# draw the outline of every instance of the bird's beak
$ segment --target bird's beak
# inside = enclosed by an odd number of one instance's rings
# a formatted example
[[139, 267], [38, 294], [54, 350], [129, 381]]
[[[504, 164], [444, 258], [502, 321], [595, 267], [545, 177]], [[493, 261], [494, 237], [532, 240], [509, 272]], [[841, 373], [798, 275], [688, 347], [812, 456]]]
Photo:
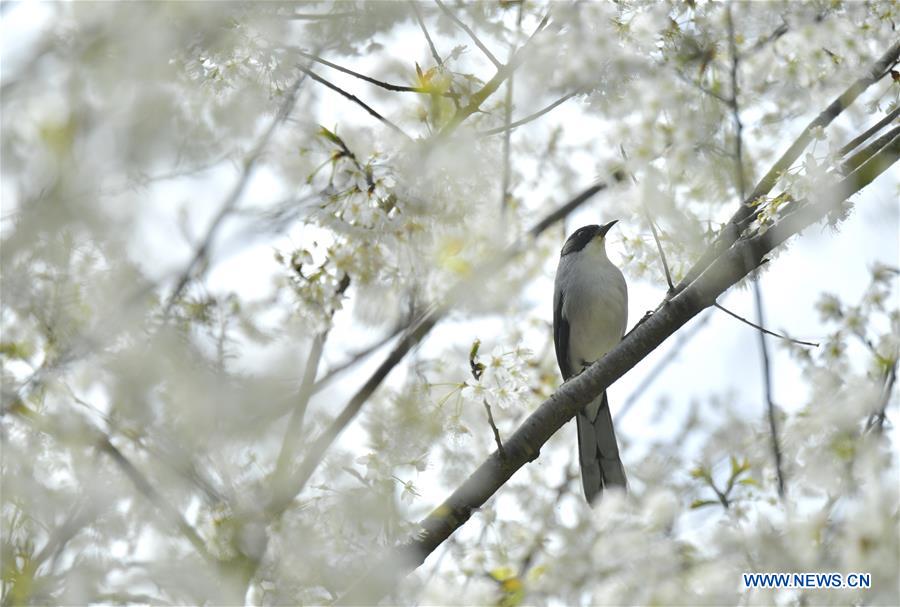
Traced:
[[618, 222], [618, 220], [614, 220], [610, 222], [601, 226], [597, 233], [597, 236], [604, 237], [609, 230]]

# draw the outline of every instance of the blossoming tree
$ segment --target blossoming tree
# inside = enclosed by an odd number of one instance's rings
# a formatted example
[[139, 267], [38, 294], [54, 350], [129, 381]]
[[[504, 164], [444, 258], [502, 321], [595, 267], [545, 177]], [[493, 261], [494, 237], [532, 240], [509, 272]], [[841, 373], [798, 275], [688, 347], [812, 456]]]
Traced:
[[[4, 603], [321, 604], [325, 603], [594, 604], [854, 603], [898, 604], [898, 444], [892, 422], [900, 327], [897, 285], [900, 58], [897, 3], [523, 2], [450, 3], [411, 2], [3, 4], [2, 423], [2, 599]], [[611, 246], [633, 293], [631, 331], [611, 353], [560, 387], [549, 326], [552, 274], [565, 233], [598, 217], [621, 219]], [[630, 483], [628, 493], [608, 492], [592, 509], [580, 496], [570, 419], [579, 408], [609, 387]], [[746, 588], [741, 572], [834, 572], [871, 574], [864, 589]], [[847, 247], [833, 267], [803, 242], [838, 240]], [[750, 312], [736, 312], [722, 301], [731, 291], [747, 294]]]

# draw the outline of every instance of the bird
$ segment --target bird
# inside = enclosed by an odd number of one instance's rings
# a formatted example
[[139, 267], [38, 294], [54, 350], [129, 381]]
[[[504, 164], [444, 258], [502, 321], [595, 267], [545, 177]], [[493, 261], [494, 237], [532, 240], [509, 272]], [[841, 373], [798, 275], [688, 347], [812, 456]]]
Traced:
[[[564, 381], [569, 380], [611, 350], [624, 337], [627, 321], [627, 285], [621, 270], [608, 259], [605, 246], [606, 235], [618, 220], [601, 225], [586, 225], [576, 230], [566, 241], [562, 249], [555, 279], [553, 329], [556, 358]], [[591, 505], [607, 488], [616, 487], [626, 488], [627, 481], [619, 452], [607, 397], [605, 391], [576, 414], [579, 456], [583, 488], [586, 500]]]

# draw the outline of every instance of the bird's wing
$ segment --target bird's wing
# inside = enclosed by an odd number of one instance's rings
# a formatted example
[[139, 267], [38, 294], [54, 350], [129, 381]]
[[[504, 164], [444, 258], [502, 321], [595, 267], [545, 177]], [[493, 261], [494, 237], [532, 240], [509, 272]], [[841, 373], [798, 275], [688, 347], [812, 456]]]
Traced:
[[569, 350], [570, 328], [568, 320], [564, 316], [563, 311], [564, 295], [559, 293], [554, 310], [553, 322], [555, 350], [558, 364], [564, 380], [566, 380], [573, 375], [572, 369], [569, 358]]

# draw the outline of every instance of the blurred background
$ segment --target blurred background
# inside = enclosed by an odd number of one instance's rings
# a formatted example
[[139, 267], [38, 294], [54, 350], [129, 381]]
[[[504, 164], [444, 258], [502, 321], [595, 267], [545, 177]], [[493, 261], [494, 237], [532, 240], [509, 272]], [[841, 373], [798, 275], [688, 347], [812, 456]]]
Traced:
[[[896, 128], [900, 85], [895, 48], [898, 7], [892, 2], [714, 3], [668, 2], [2, 3], [0, 17], [2, 392], [2, 593], [3, 604], [321, 604], [334, 602], [452, 492], [511, 433], [561, 384], [552, 346], [552, 283], [562, 242], [581, 225], [617, 220], [607, 250], [629, 281], [629, 328], [664, 299], [668, 287], [651, 224], [677, 284], [757, 182], [827, 106], [886, 56], [886, 64], [830, 125], [809, 130], [810, 141], [756, 206], [753, 230], [766, 230], [787, 201], [819, 198], [837, 183], [850, 141], [880, 123], [868, 143]], [[582, 496], [571, 423], [385, 599], [404, 604], [898, 604], [900, 559], [895, 377], [900, 329], [900, 174], [894, 165], [830, 216], [780, 248], [760, 270], [718, 299], [733, 314], [815, 347], [769, 335], [766, 374], [758, 330], [716, 308], [701, 313], [608, 389], [630, 493], [610, 493], [591, 509]], [[742, 588], [741, 571], [870, 572], [872, 588], [752, 590]], [[386, 374], [382, 364], [410, 324], [441, 305], [449, 310]], [[611, 185], [533, 240], [525, 231], [598, 180]], [[780, 492], [768, 411], [771, 399], [785, 492]]]

